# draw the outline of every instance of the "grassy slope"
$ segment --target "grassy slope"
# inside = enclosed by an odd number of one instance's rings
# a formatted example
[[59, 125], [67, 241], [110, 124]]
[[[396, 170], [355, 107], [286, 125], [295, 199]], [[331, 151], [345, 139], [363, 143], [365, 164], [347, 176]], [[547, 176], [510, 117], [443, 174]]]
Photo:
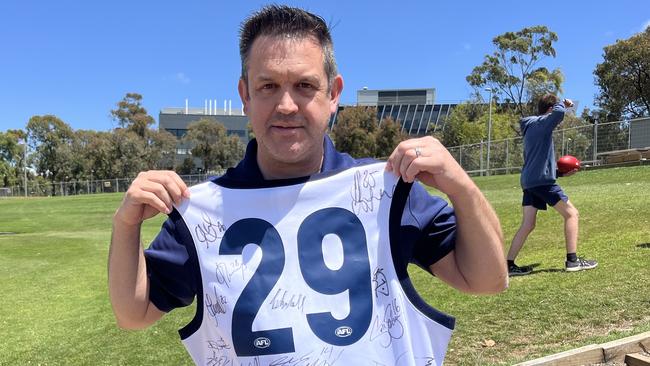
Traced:
[[[538, 265], [534, 275], [512, 279], [509, 290], [497, 296], [481, 297], [461, 294], [436, 281], [418, 269], [413, 269], [414, 284], [432, 305], [457, 317], [457, 329], [451, 343], [447, 363], [461, 365], [511, 363], [592, 343], [597, 343], [650, 330], [650, 296], [646, 288], [650, 280], [650, 245], [641, 245], [650, 242], [650, 196], [650, 166], [590, 171], [559, 181], [581, 213], [581, 223], [579, 253], [598, 259], [601, 265], [594, 271], [569, 274], [562, 272], [564, 251], [560, 217], [553, 212], [540, 213], [537, 228], [521, 252], [518, 263]], [[119, 203], [121, 195], [107, 195], [0, 200], [0, 232], [17, 232], [17, 235], [0, 235], [0, 290], [3, 295], [0, 305], [0, 365], [30, 364], [53, 365], [63, 364], [126, 365], [151, 364], [190, 364], [175, 331], [193, 316], [193, 306], [174, 312], [149, 330], [137, 332], [122, 331], [115, 327], [107, 295], [106, 263], [112, 213]], [[517, 175], [475, 179], [499, 214], [508, 246], [520, 220], [520, 194]], [[158, 230], [162, 219], [158, 218], [145, 223], [142, 242], [149, 242]], [[481, 342], [487, 338], [496, 341], [495, 347], [482, 347]]]
[[[552, 210], [538, 213], [537, 226], [520, 253], [517, 264], [536, 265], [536, 271], [530, 276], [512, 278], [509, 289], [500, 295], [484, 297], [460, 294], [439, 283], [430, 286], [428, 278], [419, 271], [414, 274], [418, 288], [433, 305], [457, 316], [457, 330], [450, 346], [447, 363], [461, 365], [510, 364], [592, 343], [598, 343], [650, 330], [650, 293], [646, 290], [650, 279], [650, 245], [644, 245], [650, 242], [650, 167], [639, 167], [588, 171], [558, 181], [580, 212], [581, 221], [578, 254], [599, 260], [599, 267], [592, 271], [569, 273], [563, 271], [565, 252], [561, 217]], [[507, 249], [521, 221], [521, 193], [518, 182], [519, 175], [476, 178], [476, 181], [496, 210], [503, 228]], [[495, 347], [484, 347], [480, 344], [488, 338], [496, 341]]]

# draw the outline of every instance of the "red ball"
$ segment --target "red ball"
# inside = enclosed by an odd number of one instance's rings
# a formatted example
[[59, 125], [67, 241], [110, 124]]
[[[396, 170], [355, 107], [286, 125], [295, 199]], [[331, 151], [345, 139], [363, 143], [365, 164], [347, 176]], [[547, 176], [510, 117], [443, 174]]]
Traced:
[[557, 162], [558, 171], [563, 174], [576, 169], [580, 169], [581, 165], [581, 162], [575, 157], [570, 155], [566, 155], [561, 157], [560, 157]]

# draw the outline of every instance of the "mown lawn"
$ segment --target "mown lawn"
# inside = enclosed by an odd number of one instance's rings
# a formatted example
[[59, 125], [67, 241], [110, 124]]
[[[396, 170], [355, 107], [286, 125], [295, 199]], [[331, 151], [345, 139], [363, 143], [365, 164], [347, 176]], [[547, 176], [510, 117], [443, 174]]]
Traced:
[[[563, 271], [564, 251], [561, 218], [554, 212], [539, 213], [537, 228], [522, 250], [517, 263], [535, 265], [535, 272], [529, 276], [513, 278], [507, 291], [497, 296], [471, 296], [458, 293], [416, 268], [411, 269], [415, 284], [430, 304], [457, 317], [457, 326], [447, 358], [447, 365], [477, 365], [510, 364], [593, 343], [600, 343], [650, 330], [650, 166], [587, 171], [559, 181], [581, 213], [579, 254], [600, 260], [596, 270], [569, 274]], [[106, 266], [112, 214], [121, 200], [121, 195], [107, 194], [68, 197], [0, 199], [0, 365], [178, 365], [191, 363], [175, 332], [193, 316], [193, 306], [172, 313], [150, 329], [136, 332], [119, 330], [115, 325], [107, 294]], [[521, 212], [518, 175], [475, 178], [477, 182], [497, 211], [506, 237], [506, 249], [519, 224]], [[160, 227], [162, 216], [144, 224], [143, 243], [151, 241]], [[486, 340], [495, 340], [495, 346], [485, 347]]]

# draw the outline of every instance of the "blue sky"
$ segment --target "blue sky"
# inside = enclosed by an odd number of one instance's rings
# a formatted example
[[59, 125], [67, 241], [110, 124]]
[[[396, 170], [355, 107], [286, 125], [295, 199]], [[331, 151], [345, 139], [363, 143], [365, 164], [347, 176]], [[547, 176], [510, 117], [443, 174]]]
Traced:
[[[76, 129], [108, 130], [117, 126], [108, 113], [127, 92], [142, 93], [144, 106], [157, 121], [161, 107], [182, 107], [188, 97], [190, 106], [203, 107], [204, 99], [216, 99], [222, 108], [224, 99], [232, 99], [234, 108], [240, 108], [236, 86], [240, 68], [237, 37], [240, 21], [267, 1], [137, 1], [7, 0], [0, 3], [0, 131], [24, 127], [32, 115], [54, 114]], [[545, 25], [558, 34], [557, 57], [546, 61], [545, 67], [559, 67], [565, 75], [564, 96], [580, 101], [581, 107], [592, 105], [597, 89], [592, 71], [602, 59], [603, 47], [639, 32], [650, 24], [650, 4], [647, 0], [587, 1], [557, 2], [544, 11], [539, 11], [545, 1], [382, 1], [329, 1], [290, 1], [285, 3], [303, 7], [320, 15], [332, 24], [337, 61], [345, 82], [342, 104], [355, 104], [357, 90], [365, 86], [371, 89], [436, 87], [436, 102], [465, 101], [472, 91], [464, 79], [494, 49], [491, 41], [496, 35], [534, 25]]]

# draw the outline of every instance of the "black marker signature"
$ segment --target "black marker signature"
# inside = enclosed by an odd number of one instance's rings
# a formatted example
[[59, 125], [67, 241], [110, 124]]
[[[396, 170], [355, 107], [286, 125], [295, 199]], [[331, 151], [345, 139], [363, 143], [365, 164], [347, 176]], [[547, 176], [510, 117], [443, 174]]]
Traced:
[[378, 297], [380, 293], [385, 296], [389, 296], [389, 289], [386, 277], [383, 273], [383, 268], [378, 268], [373, 275], [373, 280], [372, 280], [375, 284], [375, 296]]
[[375, 208], [375, 200], [381, 200], [385, 195], [388, 199], [392, 197], [392, 193], [386, 191], [382, 188], [376, 188], [377, 183], [373, 175], [381, 172], [375, 171], [371, 172], [364, 170], [363, 172], [359, 171], [355, 172], [353, 186], [350, 193], [352, 200], [352, 210], [356, 215], [362, 212], [373, 212]]
[[209, 215], [204, 212], [201, 213], [203, 222], [199, 224], [195, 227], [195, 234], [198, 241], [206, 244], [206, 248], [209, 248], [209, 244], [215, 242], [216, 240], [221, 238], [225, 230], [225, 226], [220, 222], [213, 223]]
[[312, 350], [300, 356], [292, 357], [294, 356], [282, 356], [277, 359], [272, 361], [268, 366], [332, 366], [337, 362], [344, 350], [342, 349], [335, 351], [333, 346], [326, 346], [317, 354]]
[[288, 291], [283, 289], [279, 288], [269, 303], [272, 309], [279, 309], [283, 310], [289, 308], [295, 308], [304, 313], [304, 307], [306, 296], [302, 294], [288, 294]]
[[400, 319], [401, 311], [396, 299], [393, 299], [392, 303], [388, 304], [385, 309], [383, 319], [380, 319], [379, 315], [376, 316], [373, 322], [370, 335], [370, 342], [381, 337], [380, 343], [384, 348], [388, 348], [391, 344], [393, 339], [401, 339], [404, 333], [404, 329]]
[[226, 349], [231, 349], [230, 345], [226, 343], [226, 341], [222, 338], [218, 339], [220, 340], [214, 341], [208, 341], [208, 348], [214, 350], [218, 351]]
[[256, 357], [251, 361], [245, 363], [240, 361], [236, 359], [230, 358], [229, 356], [217, 353], [214, 349], [212, 355], [207, 357], [206, 365], [209, 366], [258, 366], [260, 365], [258, 357]]
[[205, 305], [207, 309], [209, 315], [213, 317], [218, 327], [218, 322], [217, 315], [226, 313], [226, 309], [225, 305], [227, 304], [227, 299], [223, 296], [217, 295], [217, 291], [214, 287], [214, 294], [215, 300], [212, 299], [209, 294], [205, 294]]
[[223, 284], [229, 287], [231, 283], [236, 272], [241, 272], [242, 280], [245, 279], [245, 271], [246, 267], [243, 263], [238, 260], [234, 260], [233, 262], [219, 262], [216, 264], [216, 268], [215, 272], [216, 280], [219, 284]]

